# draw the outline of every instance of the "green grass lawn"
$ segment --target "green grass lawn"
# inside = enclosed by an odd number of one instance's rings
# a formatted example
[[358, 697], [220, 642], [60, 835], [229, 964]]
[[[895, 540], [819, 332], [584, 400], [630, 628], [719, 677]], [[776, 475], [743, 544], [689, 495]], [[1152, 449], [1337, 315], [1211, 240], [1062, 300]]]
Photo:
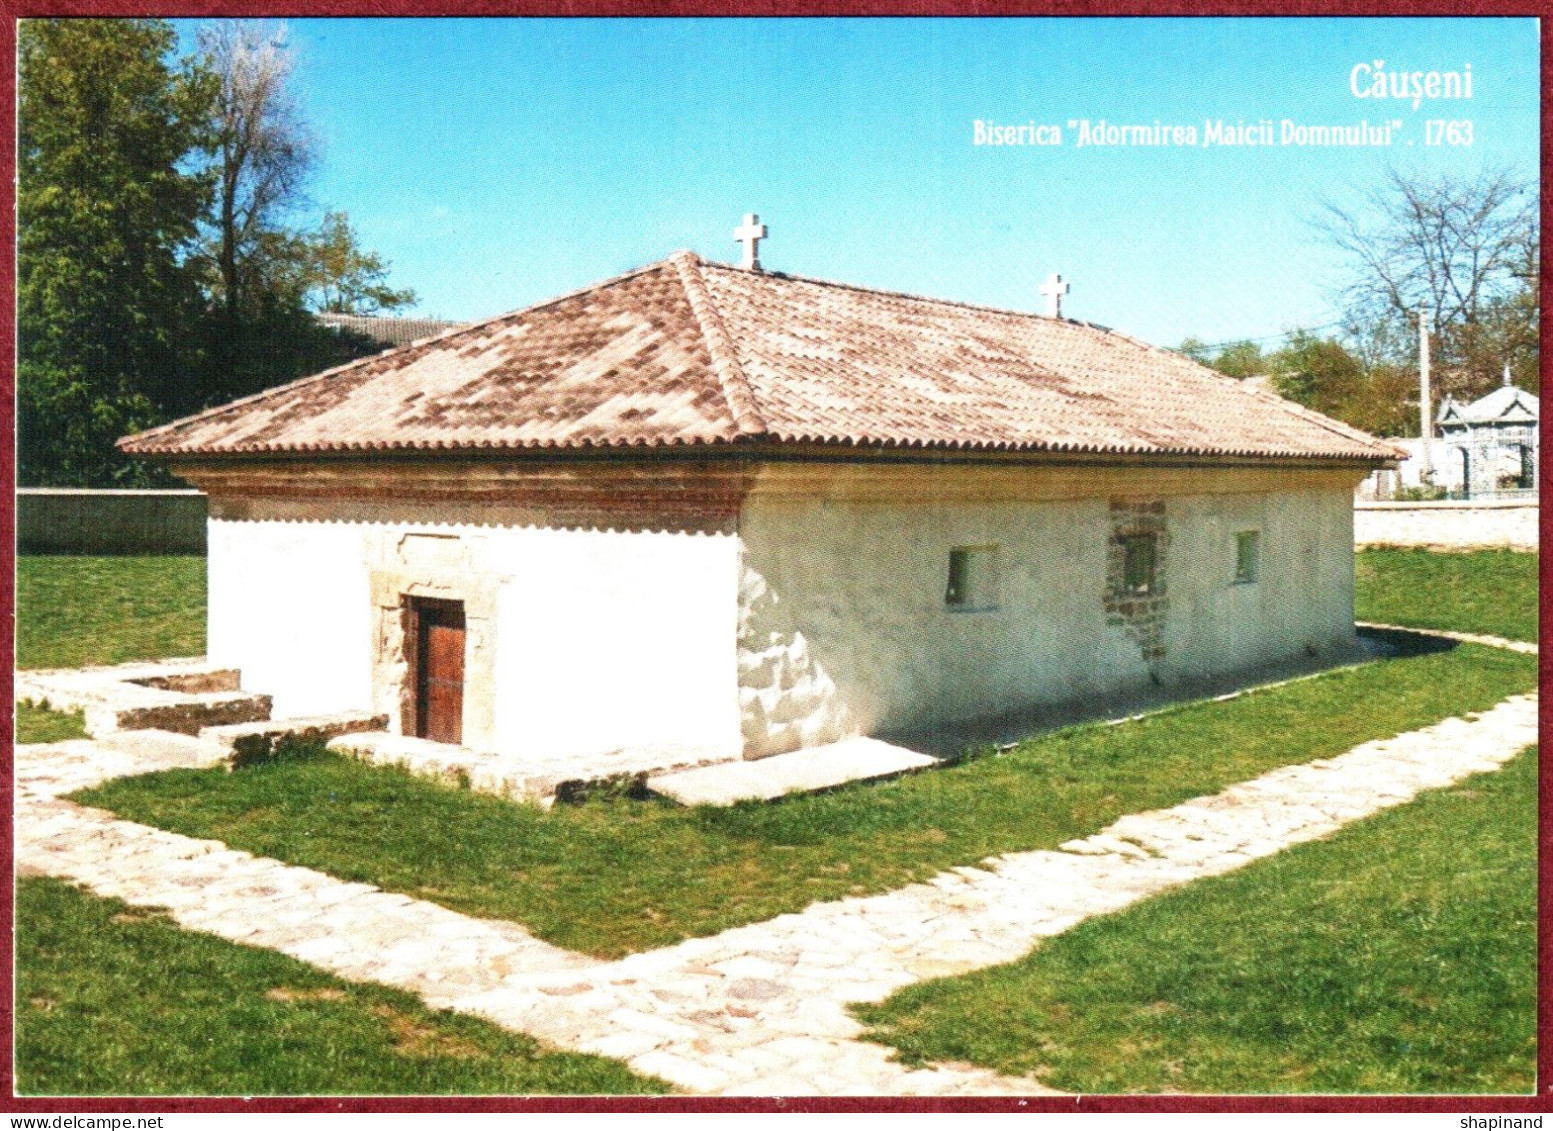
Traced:
[[[131, 660], [156, 660], [171, 656], [200, 656], [205, 650], [205, 559], [187, 555], [164, 558], [76, 558], [72, 556], [30, 555], [16, 558], [16, 665], [20, 668], [80, 668], [91, 663], [125, 663]], [[20, 743], [56, 743], [67, 738], [86, 738], [81, 716], [16, 705], [16, 740]]]
[[91, 557], [32, 555], [17, 557], [16, 622], [16, 661], [19, 668], [75, 667], [178, 656], [198, 656], [205, 652], [206, 559], [198, 556]]
[[1356, 615], [1359, 620], [1499, 636], [1520, 641], [1537, 641], [1538, 585], [1538, 554], [1495, 549], [1468, 553], [1436, 553], [1421, 549], [1372, 549], [1356, 553]]
[[1032, 1073], [1049, 1086], [1075, 1092], [1525, 1093], [1535, 1088], [1537, 760], [1533, 749], [1507, 766], [1351, 826], [1327, 840], [1295, 847], [1232, 874], [1194, 883], [1059, 934], [1020, 962], [906, 988], [879, 1005], [856, 1007], [874, 1039], [895, 1046], [907, 1061], [967, 1061], [1012, 1074]]
[[[1329, 674], [1222, 703], [1193, 704], [1123, 726], [1073, 728], [1023, 744], [1013, 752], [898, 781], [728, 810], [684, 810], [662, 803], [615, 799], [543, 812], [322, 754], [229, 773], [173, 773], [115, 782], [83, 796], [131, 817], [426, 898], [473, 914], [515, 919], [563, 945], [611, 957], [761, 919], [826, 898], [884, 890], [996, 852], [1046, 847], [1096, 830], [1126, 812], [1167, 805], [1281, 765], [1338, 753], [1358, 743], [1482, 707], [1535, 684], [1533, 658], [1467, 647]], [[49, 881], [28, 880], [18, 901], [18, 1079], [28, 1091], [630, 1091], [649, 1086], [608, 1061], [537, 1056], [524, 1039], [458, 1028], [469, 1020], [416, 1012], [413, 998], [345, 986], [288, 959], [179, 931]], [[18, 578], [18, 664], [25, 667], [117, 662], [203, 652], [204, 561], [196, 558], [22, 558]], [[1534, 638], [1535, 557], [1525, 555], [1414, 555], [1408, 550], [1359, 554], [1359, 610], [1365, 619]], [[78, 734], [79, 719], [24, 710], [17, 717], [23, 741], [48, 741]], [[483, 1050], [478, 1056], [426, 1054], [441, 1041], [427, 1029]], [[1341, 993], [1361, 993], [1364, 974], [1345, 967]], [[463, 1075], [445, 1087], [430, 1081], [450, 1059]], [[534, 1082], [543, 1064], [551, 1082], [498, 1083], [505, 1071]], [[315, 1059], [331, 1068], [307, 1080], [300, 1074]], [[91, 1002], [83, 1015], [63, 1008], [72, 1001]], [[180, 982], [185, 962], [203, 974]], [[1363, 953], [1366, 934], [1343, 944]]]
[[27, 878], [17, 886], [16, 1085], [19, 1093], [36, 1095], [605, 1094], [667, 1092], [662, 1082], [637, 1076], [614, 1060], [546, 1049], [533, 1040], [473, 1017], [431, 1010], [411, 994], [346, 982], [283, 955], [181, 930], [162, 916], [91, 895], [55, 879]]
[[437, 902], [467, 914], [520, 921], [549, 942], [603, 956], [619, 956], [800, 909], [813, 901], [883, 891], [995, 853], [1044, 848], [1096, 831], [1123, 814], [1177, 803], [1285, 765], [1341, 753], [1356, 745], [1489, 705], [1535, 685], [1534, 658], [1482, 647], [1462, 646], [1451, 651], [1372, 663], [1218, 702], [1195, 703], [1120, 726], [1084, 725], [1038, 737], [1007, 753], [884, 783], [860, 784], [820, 794], [714, 810], [619, 798], [544, 811], [322, 753], [244, 769], [172, 772], [115, 780], [77, 797], [135, 820]]
[[61, 712], [38, 708], [19, 702], [16, 706], [15, 728], [16, 742], [25, 744], [54, 742], [86, 737], [83, 716], [77, 712]]
[[[18, 668], [72, 667], [204, 654], [205, 642], [206, 559], [196, 556], [113, 556], [103, 557], [31, 555], [17, 557], [16, 622], [16, 660]], [[80, 716], [17, 705], [16, 740], [21, 743], [42, 743], [86, 736]]]

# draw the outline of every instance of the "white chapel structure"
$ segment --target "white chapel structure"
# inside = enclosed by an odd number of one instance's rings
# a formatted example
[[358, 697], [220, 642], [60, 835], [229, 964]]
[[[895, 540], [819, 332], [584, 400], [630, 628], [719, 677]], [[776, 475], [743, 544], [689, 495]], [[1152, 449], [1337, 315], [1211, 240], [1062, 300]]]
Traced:
[[273, 697], [277, 716], [377, 710], [395, 733], [514, 756], [588, 757], [611, 751], [749, 758], [1212, 675], [1349, 648], [1354, 637], [1352, 495], [1358, 481], [1399, 457], [1393, 446], [1163, 349], [1062, 315], [1063, 279], [1044, 285], [1045, 315], [883, 291], [766, 270], [757, 251], [767, 228], [752, 214], [739, 229], [743, 266], [721, 265], [687, 251], [559, 298], [390, 350], [120, 441], [123, 451], [160, 461], [209, 495], [209, 657]]

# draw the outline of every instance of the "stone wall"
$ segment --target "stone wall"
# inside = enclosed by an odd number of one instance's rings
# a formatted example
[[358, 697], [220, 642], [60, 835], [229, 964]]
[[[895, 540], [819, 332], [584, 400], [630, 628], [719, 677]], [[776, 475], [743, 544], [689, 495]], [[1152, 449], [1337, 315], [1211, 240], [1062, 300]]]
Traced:
[[[748, 501], [739, 524], [743, 549], [739, 647], [741, 710], [746, 757], [757, 757], [854, 733], [875, 734], [926, 727], [1159, 684], [1164, 687], [1310, 654], [1338, 654], [1352, 643], [1352, 480], [1334, 489], [1280, 492], [1134, 496], [1052, 501], [878, 503], [837, 499]], [[1115, 590], [1116, 534], [1144, 529], [1159, 534], [1160, 595], [1123, 610]], [[999, 593], [993, 607], [959, 610], [944, 601], [949, 554], [956, 547], [995, 547]], [[1236, 584], [1236, 533], [1250, 529], [1261, 531], [1261, 572], [1256, 584]], [[1140, 474], [1138, 489], [1157, 486]]]
[[205, 554], [207, 497], [197, 490], [106, 490], [50, 488], [19, 488], [16, 495], [16, 532], [19, 553], [105, 555], [134, 554]]
[[[1169, 526], [1164, 500], [1141, 500], [1113, 499], [1110, 504], [1111, 538], [1107, 548], [1107, 572], [1105, 600], [1108, 627], [1123, 627], [1139, 647], [1144, 660], [1150, 662], [1164, 658], [1164, 630], [1168, 613], [1169, 568], [1168, 563]], [[1147, 594], [1128, 593], [1125, 584], [1125, 539], [1134, 535], [1147, 535], [1153, 539], [1155, 578]]]
[[[280, 497], [280, 485], [220, 483], [211, 492], [209, 657], [243, 671], [245, 684], [274, 694], [276, 714], [400, 713], [405, 675], [400, 606], [406, 593], [463, 600], [467, 614], [465, 740], [511, 754], [565, 759], [648, 748], [673, 761], [706, 754], [758, 757], [860, 734], [888, 733], [1150, 686], [1169, 686], [1302, 656], [1341, 652], [1352, 645], [1353, 470], [1335, 469], [982, 465], [777, 461], [722, 478], [666, 517], [651, 499], [606, 521], [586, 508], [544, 513], [550, 500], [472, 501], [475, 488], [506, 489], [492, 470], [453, 499]], [[1160, 584], [1149, 599], [1125, 609], [1116, 588], [1118, 534], [1156, 533]], [[946, 601], [950, 552], [976, 551], [992, 587], [968, 607]], [[1236, 584], [1236, 535], [1261, 532], [1261, 573], [1254, 584]], [[735, 478], [747, 494], [732, 520], [724, 486]]]
[[1355, 544], [1360, 547], [1390, 545], [1461, 551], [1488, 548], [1506, 548], [1534, 552], [1538, 547], [1539, 505], [1535, 502], [1446, 501], [1415, 503], [1399, 503], [1356, 501], [1354, 519]]

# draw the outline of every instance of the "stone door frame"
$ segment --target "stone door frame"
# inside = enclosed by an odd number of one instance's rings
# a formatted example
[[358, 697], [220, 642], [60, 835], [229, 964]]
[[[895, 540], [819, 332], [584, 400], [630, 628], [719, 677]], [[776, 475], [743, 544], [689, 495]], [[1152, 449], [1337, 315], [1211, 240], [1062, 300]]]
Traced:
[[469, 565], [467, 548], [456, 536], [437, 540], [448, 544], [448, 552], [431, 555], [405, 552], [409, 537], [400, 537], [393, 560], [369, 571], [373, 614], [372, 687], [373, 711], [388, 715], [391, 733], [413, 735], [415, 713], [413, 600], [420, 598], [462, 602], [464, 609], [466, 640], [462, 734], [464, 747], [490, 750], [495, 746], [495, 621], [500, 577]]

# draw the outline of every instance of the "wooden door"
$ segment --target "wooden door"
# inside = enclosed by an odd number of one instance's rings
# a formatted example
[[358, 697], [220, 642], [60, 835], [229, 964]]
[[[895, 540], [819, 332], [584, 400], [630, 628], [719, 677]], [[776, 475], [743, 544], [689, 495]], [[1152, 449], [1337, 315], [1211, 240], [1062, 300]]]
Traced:
[[417, 735], [433, 741], [454, 744], [461, 744], [465, 642], [465, 622], [462, 602], [428, 600], [416, 603], [417, 617]]

